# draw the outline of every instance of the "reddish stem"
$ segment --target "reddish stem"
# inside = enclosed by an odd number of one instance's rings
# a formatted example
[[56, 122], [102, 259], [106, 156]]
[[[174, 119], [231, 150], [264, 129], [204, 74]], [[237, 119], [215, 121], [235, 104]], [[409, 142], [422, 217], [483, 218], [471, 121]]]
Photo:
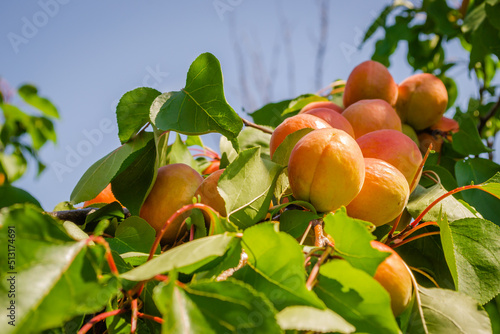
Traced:
[[427, 226], [440, 226], [435, 222], [426, 222], [421, 224], [411, 229], [402, 235], [401, 236], [397, 235], [396, 238], [397, 239], [403, 240], [416, 231]]
[[215, 213], [219, 215], [208, 206], [204, 204], [198, 203], [195, 203], [184, 206], [175, 212], [164, 224], [162, 228], [159, 233], [158, 233], [152, 246], [149, 254], [148, 261], [152, 259], [154, 255], [156, 249], [160, 243], [161, 240], [169, 225], [177, 218], [185, 212], [196, 208], [202, 210], [206, 212], [210, 215]]
[[132, 312], [131, 321], [131, 328], [130, 333], [133, 334], [136, 332], [137, 326], [138, 308], [138, 300], [137, 298], [133, 298], [131, 302], [131, 308]]
[[156, 322], [160, 324], [163, 324], [164, 320], [163, 319], [159, 317], [146, 314], [139, 312], [137, 314], [139, 318], [142, 318], [151, 320]]
[[157, 274], [159, 275], [157, 275], [153, 278], [159, 281], [168, 281], [169, 279], [169, 277], [165, 275]]
[[319, 272], [320, 267], [328, 257], [331, 252], [334, 249], [329, 246], [327, 246], [325, 250], [312, 269], [310, 274], [306, 283], [306, 287], [308, 290], [312, 290], [318, 274]]
[[195, 240], [194, 239], [195, 225], [193, 224], [190, 229], [190, 236], [189, 241]]
[[104, 237], [91, 235], [86, 241], [87, 245], [90, 241], [92, 241], [105, 247], [105, 256], [111, 271], [114, 275], [119, 275], [119, 273], [113, 258], [112, 255], [111, 250], [107, 241], [103, 238]]
[[101, 321], [106, 319], [106, 318], [118, 315], [123, 313], [126, 311], [123, 309], [118, 309], [111, 311], [102, 313], [98, 315], [93, 318], [88, 322], [79, 330], [77, 334], [84, 334], [88, 332], [95, 324]]
[[399, 243], [391, 245], [391, 248], [396, 248], [412, 241], [428, 236], [434, 235], [438, 235], [441, 233], [438, 231], [434, 232], [429, 232], [421, 234], [411, 238], [405, 240]]

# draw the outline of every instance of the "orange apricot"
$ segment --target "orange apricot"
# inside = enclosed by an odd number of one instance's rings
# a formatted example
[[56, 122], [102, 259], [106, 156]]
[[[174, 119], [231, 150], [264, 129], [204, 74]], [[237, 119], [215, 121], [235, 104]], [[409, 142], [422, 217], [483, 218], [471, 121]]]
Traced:
[[[356, 140], [365, 158], [377, 158], [385, 161], [397, 168], [405, 177], [410, 186], [413, 179], [419, 171], [419, 166], [423, 159], [418, 147], [413, 140], [400, 131], [384, 129], [368, 133], [360, 137]], [[414, 190], [420, 178], [421, 170], [415, 183], [410, 192]]]
[[331, 109], [325, 108], [318, 108], [314, 109], [310, 109], [303, 114], [313, 115], [322, 119], [325, 121], [333, 128], [339, 129], [344, 131], [350, 135], [355, 139], [355, 132], [352, 126], [348, 120], [341, 114]]
[[345, 108], [358, 101], [365, 99], [381, 99], [386, 101], [392, 106], [396, 105], [398, 91], [398, 87], [388, 70], [384, 65], [376, 61], [368, 60], [356, 66], [350, 74], [346, 83], [343, 98], [343, 103]]
[[318, 129], [327, 128], [331, 128], [331, 126], [325, 121], [320, 118], [313, 115], [303, 114], [299, 114], [286, 119], [279, 125], [275, 129], [272, 134], [270, 142], [270, 152], [271, 158], [278, 147], [285, 139], [289, 135], [299, 130], [306, 128]]
[[203, 170], [202, 174], [211, 174], [218, 170], [219, 170], [220, 166], [220, 160], [216, 159], [212, 161], [208, 167]]
[[385, 101], [380, 99], [372, 99], [370, 100], [361, 100], [352, 104], [344, 110], [342, 114], [349, 122], [354, 130], [355, 138], [358, 138], [367, 133], [383, 129], [391, 129], [399, 131], [402, 131], [401, 121], [397, 113], [391, 105]]
[[[147, 221], [158, 233], [170, 217], [179, 209], [184, 206], [192, 203], [192, 199], [198, 187], [203, 181], [203, 177], [195, 170], [186, 164], [178, 163], [159, 167], [156, 180], [151, 190], [141, 208], [139, 216]], [[178, 235], [182, 236], [185, 225], [181, 228], [183, 220], [189, 216], [188, 212], [171, 222], [162, 238], [163, 243], [173, 243]]]
[[409, 186], [403, 174], [393, 166], [383, 160], [371, 158], [365, 158], [365, 179], [361, 190], [357, 196], [346, 206], [347, 214], [351, 217], [361, 219], [372, 223], [377, 226], [381, 226], [395, 219], [404, 209], [408, 201], [409, 195]]
[[312, 131], [299, 140], [291, 152], [288, 167], [288, 175], [293, 195], [296, 199], [310, 202], [318, 211], [323, 212], [333, 211], [348, 204], [354, 199], [361, 189], [365, 175], [364, 160], [360, 149], [355, 140], [344, 131], [331, 128]]
[[300, 111], [299, 114], [304, 113], [312, 109], [322, 108], [326, 108], [331, 109], [337, 112], [338, 113], [342, 113], [343, 109], [341, 107], [334, 103], [330, 101], [318, 101], [316, 102], [312, 102], [303, 107]]
[[90, 200], [86, 201], [85, 200], [83, 207], [86, 207], [92, 204], [99, 203], [106, 203], [108, 204], [113, 202], [117, 200], [114, 195], [111, 188], [111, 184], [109, 184], [94, 198]]
[[200, 202], [207, 205], [211, 207], [221, 215], [225, 217], [227, 215], [225, 205], [225, 201], [221, 196], [217, 188], [220, 177], [225, 169], [219, 169], [211, 174], [202, 182], [198, 188], [195, 193], [194, 197], [200, 196]]
[[431, 143], [432, 143], [433, 150], [437, 152], [441, 152], [442, 145], [445, 139], [450, 142], [452, 141], [452, 134], [459, 131], [459, 124], [454, 120], [443, 116], [437, 123], [433, 125], [427, 130], [421, 132], [418, 136], [420, 143], [420, 150], [424, 155]]
[[407, 308], [411, 301], [413, 288], [411, 274], [405, 263], [397, 253], [390, 247], [377, 241], [371, 241], [371, 246], [377, 250], [391, 253], [378, 267], [374, 276], [374, 279], [378, 281], [390, 295], [391, 301], [391, 306], [394, 316], [398, 316]]
[[410, 76], [401, 83], [398, 88], [398, 97], [396, 105], [396, 109], [402, 121], [409, 124], [417, 131], [427, 128], [438, 122], [446, 110], [448, 102], [448, 96], [446, 88], [442, 81], [434, 75], [427, 73], [421, 73]]

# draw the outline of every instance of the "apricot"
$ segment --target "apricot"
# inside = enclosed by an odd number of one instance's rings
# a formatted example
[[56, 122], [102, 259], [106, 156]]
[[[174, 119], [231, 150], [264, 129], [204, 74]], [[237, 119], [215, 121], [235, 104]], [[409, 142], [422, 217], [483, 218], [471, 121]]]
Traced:
[[402, 125], [402, 132], [413, 140], [417, 145], [418, 146], [420, 146], [420, 144], [418, 136], [414, 129], [409, 125], [404, 123]]
[[203, 170], [202, 174], [211, 174], [218, 170], [219, 170], [220, 166], [220, 160], [216, 159], [217, 160], [213, 160], [208, 167]]
[[352, 126], [348, 120], [341, 114], [331, 109], [325, 108], [318, 108], [314, 109], [310, 109], [303, 114], [313, 115], [322, 119], [328, 123], [331, 127], [342, 130], [346, 132], [354, 138], [355, 138], [355, 132]]
[[5, 180], [5, 174], [1, 173], [0, 174], [0, 186], [4, 184]]
[[[179, 209], [185, 205], [192, 203], [192, 199], [197, 189], [203, 181], [203, 177], [195, 170], [186, 164], [179, 163], [163, 166], [158, 169], [156, 180], [151, 190], [141, 208], [139, 216], [144, 219], [155, 229], [157, 233], [161, 230], [166, 221]], [[185, 227], [180, 231], [183, 220], [188, 217], [189, 212], [171, 222], [162, 238], [162, 242], [171, 244], [175, 241], [177, 234], [181, 235]]]
[[333, 211], [350, 203], [357, 195], [361, 189], [365, 175], [364, 161], [361, 150], [354, 139], [342, 130], [329, 128], [312, 131], [299, 140], [291, 152], [288, 167], [288, 175], [293, 195], [296, 199], [310, 202], [318, 211], [323, 212]]
[[420, 133], [418, 136], [420, 143], [420, 150], [424, 155], [431, 143], [433, 144], [433, 151], [440, 152], [444, 141], [444, 139], [451, 142], [452, 138], [452, 134], [459, 131], [459, 124], [454, 120], [443, 116], [438, 122], [430, 127], [428, 131]]
[[356, 66], [350, 74], [346, 83], [343, 98], [344, 109], [345, 108], [358, 101], [365, 99], [381, 99], [387, 101], [392, 107], [396, 104], [398, 92], [398, 87], [393, 78], [386, 67], [380, 63], [370, 60], [368, 60]]
[[351, 217], [360, 219], [371, 222], [376, 226], [380, 226], [390, 222], [398, 216], [404, 209], [408, 201], [409, 195], [409, 186], [403, 174], [393, 166], [383, 160], [371, 158], [365, 158], [365, 179], [361, 190], [357, 196], [346, 206], [347, 214]]
[[280, 124], [276, 127], [272, 134], [270, 142], [270, 154], [271, 158], [278, 147], [285, 139], [289, 135], [299, 130], [306, 128], [318, 129], [327, 128], [331, 128], [331, 126], [325, 121], [320, 118], [313, 115], [303, 114], [299, 114], [286, 119]]
[[396, 109], [402, 121], [409, 124], [417, 131], [427, 128], [438, 122], [446, 110], [448, 102], [448, 96], [446, 88], [442, 81], [434, 75], [427, 73], [421, 73], [410, 76], [401, 83], [398, 88], [398, 97], [396, 105]]
[[113, 202], [118, 201], [115, 197], [113, 193], [111, 188], [111, 184], [108, 184], [96, 197], [90, 200], [84, 202], [84, 207], [90, 206], [91, 204], [100, 203], [106, 203], [108, 204]]
[[221, 196], [217, 188], [220, 177], [224, 171], [224, 169], [219, 169], [208, 176], [201, 184], [196, 191], [194, 196], [196, 197], [200, 196], [200, 202], [207, 205], [211, 207], [216, 211], [222, 216], [226, 217], [227, 215], [225, 207], [225, 201]]
[[362, 100], [354, 103], [347, 107], [342, 114], [349, 122], [352, 126], [356, 139], [367, 133], [383, 129], [391, 129], [399, 131], [402, 131], [401, 121], [397, 113], [391, 105], [385, 101], [380, 99], [373, 99], [369, 100]]
[[365, 158], [377, 158], [385, 161], [397, 168], [403, 174], [410, 186], [414, 177], [418, 172], [417, 180], [410, 192], [414, 190], [420, 178], [419, 166], [422, 161], [422, 156], [417, 145], [407, 136], [400, 131], [384, 129], [368, 133], [362, 136], [356, 140]]
[[412, 297], [412, 284], [411, 273], [399, 255], [390, 247], [377, 241], [371, 241], [371, 246], [377, 250], [391, 253], [378, 267], [374, 276], [374, 279], [378, 281], [390, 295], [391, 301], [391, 307], [395, 317], [399, 316], [408, 306]]
[[343, 108], [342, 108], [336, 104], [330, 101], [319, 101], [315, 102], [312, 102], [303, 107], [300, 111], [299, 114], [304, 113], [312, 109], [323, 108], [327, 108], [335, 111], [339, 114], [343, 112]]

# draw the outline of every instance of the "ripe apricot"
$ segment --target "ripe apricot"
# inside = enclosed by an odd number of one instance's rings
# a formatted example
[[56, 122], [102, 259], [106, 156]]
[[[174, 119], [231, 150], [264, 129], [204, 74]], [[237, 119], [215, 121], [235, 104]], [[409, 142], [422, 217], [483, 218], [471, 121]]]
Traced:
[[385, 101], [380, 99], [373, 99], [369, 100], [361, 100], [352, 104], [344, 110], [342, 114], [349, 122], [351, 124], [355, 134], [355, 138], [358, 138], [367, 133], [383, 129], [391, 129], [399, 131], [402, 131], [401, 121], [397, 113], [391, 105]]
[[[195, 170], [186, 164], [178, 163], [164, 166], [159, 168], [155, 182], [149, 194], [141, 208], [139, 216], [147, 221], [158, 233], [173, 213], [182, 207], [191, 203], [196, 190], [203, 181], [203, 177]], [[177, 235], [182, 235], [182, 231], [179, 231], [183, 220], [190, 214], [188, 213], [171, 222], [162, 238], [163, 243], [173, 243]]]
[[410, 272], [402, 259], [391, 247], [377, 241], [371, 241], [371, 246], [377, 250], [391, 253], [378, 267], [374, 276], [374, 279], [378, 281], [385, 289], [389, 293], [391, 300], [391, 306], [394, 316], [400, 315], [408, 306], [411, 300], [412, 294], [412, 281]]
[[322, 119], [328, 123], [332, 128], [340, 129], [346, 132], [354, 138], [355, 138], [355, 133], [352, 126], [348, 120], [341, 114], [331, 109], [325, 108], [318, 108], [314, 109], [310, 109], [303, 114], [308, 114], [313, 115]]
[[358, 101], [365, 99], [381, 99], [386, 101], [392, 106], [396, 105], [398, 91], [398, 87], [393, 78], [386, 67], [380, 63], [370, 60], [368, 60], [356, 66], [350, 74], [346, 83], [343, 98], [343, 103], [345, 108]]
[[211, 174], [218, 170], [219, 170], [220, 166], [220, 160], [216, 159], [217, 160], [213, 160], [208, 167], [203, 170], [202, 174]]
[[92, 204], [99, 203], [106, 203], [108, 204], [113, 202], [117, 200], [114, 195], [111, 188], [111, 184], [108, 184], [95, 198], [87, 201], [85, 201], [83, 206], [86, 207]]
[[303, 114], [299, 114], [286, 119], [280, 124], [276, 127], [272, 134], [270, 142], [270, 156], [272, 157], [275, 151], [278, 147], [288, 135], [292, 133], [301, 129], [308, 128], [317, 129], [328, 128], [332, 127], [325, 121], [320, 118], [313, 115]]
[[371, 158], [365, 158], [365, 179], [361, 190], [357, 196], [346, 206], [347, 214], [351, 217], [361, 219], [372, 223], [377, 226], [384, 225], [397, 217], [405, 207], [408, 201], [409, 193], [409, 186], [403, 174], [393, 166], [383, 160]]
[[430, 144], [432, 143], [434, 152], [435, 151], [440, 153], [444, 140], [451, 141], [452, 139], [452, 134], [459, 131], [459, 124], [454, 120], [443, 116], [437, 123], [431, 126], [427, 132], [421, 132], [418, 136], [420, 143], [420, 148], [421, 152], [425, 154]]
[[396, 105], [396, 109], [402, 121], [409, 124], [417, 131], [427, 128], [438, 122], [446, 110], [448, 101], [448, 96], [446, 88], [442, 81], [434, 75], [427, 73], [421, 73], [410, 76], [401, 83], [398, 88], [398, 97]]
[[[397, 168], [405, 177], [410, 186], [413, 179], [419, 170], [419, 166], [422, 160], [422, 156], [417, 145], [407, 136], [400, 131], [383, 129], [368, 133], [362, 136], [356, 140], [365, 158], [377, 158], [385, 161]], [[410, 192], [414, 190], [421, 175], [419, 175], [416, 182]]]
[[322, 108], [326, 108], [331, 109], [337, 112], [337, 113], [341, 113], [344, 111], [341, 107], [334, 103], [330, 101], [318, 101], [316, 102], [312, 102], [303, 107], [300, 111], [299, 114], [304, 113], [312, 109]]
[[299, 140], [293, 149], [289, 158], [288, 173], [291, 188], [295, 198], [310, 202], [318, 211], [323, 212], [333, 211], [350, 203], [361, 189], [365, 175], [364, 160], [360, 149], [354, 139], [345, 132], [341, 130], [329, 128], [312, 131]]
[[194, 197], [200, 196], [200, 202], [207, 205], [211, 207], [221, 215], [225, 217], [227, 215], [224, 200], [219, 193], [217, 188], [219, 179], [225, 169], [219, 169], [208, 176], [201, 184], [198, 188], [195, 193]]

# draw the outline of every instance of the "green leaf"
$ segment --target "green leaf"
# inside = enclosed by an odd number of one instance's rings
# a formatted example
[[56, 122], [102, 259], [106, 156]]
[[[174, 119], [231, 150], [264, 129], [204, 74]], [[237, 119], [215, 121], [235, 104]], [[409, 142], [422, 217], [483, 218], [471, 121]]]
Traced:
[[[239, 145], [241, 151], [251, 148], [257, 147], [261, 147], [261, 156], [262, 158], [270, 160], [270, 152], [269, 147], [271, 135], [254, 128], [247, 127], [241, 131], [237, 138]], [[232, 146], [231, 142], [224, 137], [220, 137], [220, 149], [221, 155], [225, 154], [229, 163], [234, 161], [238, 155], [238, 153]]]
[[56, 107], [47, 99], [38, 95], [38, 91], [36, 87], [30, 84], [25, 84], [18, 89], [18, 93], [23, 100], [30, 105], [40, 110], [44, 114], [50, 117], [59, 118], [59, 115]]
[[385, 27], [387, 16], [391, 13], [394, 8], [392, 5], [389, 5], [384, 7], [379, 16], [376, 20], [374, 20], [365, 33], [363, 40], [361, 44], [362, 45], [376, 32], [379, 27]]
[[331, 332], [340, 333], [352, 333], [356, 330], [355, 327], [350, 324], [336, 313], [328, 309], [322, 310], [307, 306], [291, 306], [284, 309], [276, 315], [278, 323], [282, 329], [287, 330], [314, 331], [313, 332], [327, 333]]
[[216, 57], [209, 53], [203, 53], [191, 65], [188, 71], [185, 88], [177, 92], [172, 92], [170, 96], [162, 106], [157, 114], [151, 113], [151, 120], [155, 126], [162, 130], [173, 130], [180, 133], [193, 135], [217, 132], [231, 140], [236, 138], [243, 126], [241, 119], [229, 105], [224, 98], [222, 73], [219, 62]]
[[96, 162], [86, 171], [73, 190], [70, 198], [72, 202], [79, 203], [96, 197], [113, 179], [119, 171], [122, 171], [131, 164], [135, 160], [129, 158], [131, 155], [139, 153], [153, 138], [153, 133], [144, 132], [138, 136], [132, 141], [124, 144]]
[[313, 102], [322, 101], [328, 101], [328, 99], [324, 97], [313, 94], [305, 94], [296, 98], [291, 101], [290, 102], [287, 108], [282, 112], [282, 116], [292, 116], [292, 115], [297, 113], [304, 107], [308, 104]]
[[289, 234], [296, 239], [300, 237], [304, 234], [309, 222], [315, 219], [319, 219], [321, 217], [314, 213], [309, 211], [297, 210], [288, 210], [281, 213], [279, 226], [281, 231]]
[[324, 309], [324, 305], [313, 292], [306, 289], [306, 273], [304, 267], [304, 258], [300, 244], [288, 234], [281, 232], [275, 232], [273, 223], [262, 223], [245, 230], [242, 241], [242, 246], [248, 256], [248, 262], [246, 266], [234, 273], [233, 277], [241, 280], [251, 285], [258, 291], [268, 296], [268, 297], [278, 310], [294, 305], [304, 305]]
[[351, 324], [356, 327], [356, 332], [376, 334], [399, 333], [399, 329], [392, 313], [390, 302], [390, 296], [382, 286], [369, 275], [363, 271], [352, 267], [347, 261], [341, 260], [333, 260], [321, 266], [317, 284], [314, 290], [317, 294], [325, 303], [327, 307], [338, 314]]
[[161, 93], [155, 89], [152, 88], [140, 87], [126, 93], [121, 98], [117, 106], [116, 113], [118, 125], [118, 132], [119, 138], [122, 144], [129, 140], [143, 127], [149, 122], [149, 114], [150, 108], [153, 102]]
[[154, 184], [154, 182], [157, 170], [155, 165], [156, 151], [154, 141], [150, 140], [142, 149], [136, 151], [127, 158], [122, 164], [122, 168], [113, 179], [111, 183], [113, 193], [123, 206], [124, 205], [129, 210], [132, 215], [139, 215], [141, 207]]
[[449, 223], [445, 220], [439, 222], [441, 233], [441, 238], [444, 249], [444, 253], [456, 286], [458, 291], [466, 294], [483, 304], [484, 304], [500, 293], [500, 227], [486, 220], [476, 218], [474, 219], [466, 219], [456, 220]]
[[283, 112], [289, 105], [292, 100], [284, 100], [279, 102], [267, 104], [250, 114], [252, 116], [253, 120], [256, 124], [264, 125], [274, 127], [278, 126], [283, 120], [285, 118], [281, 116]]
[[368, 229], [369, 223], [348, 217], [345, 208], [341, 208], [334, 213], [331, 213], [324, 217], [325, 231], [334, 239], [335, 245], [335, 253], [340, 256], [348, 262], [355, 268], [363, 270], [373, 277], [378, 267], [390, 254], [386, 252], [382, 252], [372, 247], [370, 241], [375, 239]]
[[[459, 186], [463, 186], [471, 184], [479, 184], [486, 181], [500, 171], [500, 166], [492, 161], [487, 159], [479, 158], [475, 158], [458, 161], [455, 165], [455, 173], [458, 185]], [[472, 189], [464, 191], [461, 193], [465, 201], [471, 205], [481, 213], [484, 218], [489, 220], [500, 226], [500, 200], [481, 190]]]
[[492, 150], [484, 145], [479, 134], [476, 126], [474, 122], [470, 117], [466, 116], [462, 116], [458, 121], [459, 122], [460, 130], [452, 135], [452, 146], [454, 150], [466, 156], [471, 155], [479, 155], [480, 153], [489, 152]]
[[169, 152], [167, 159], [168, 159], [168, 164], [181, 163], [185, 164], [191, 167], [199, 172], [203, 172], [198, 169], [198, 165], [191, 154], [186, 144], [182, 140], [178, 133], [176, 139], [172, 145]]
[[240, 228], [245, 228], [252, 225], [261, 220], [266, 216], [273, 193], [274, 187], [282, 167], [268, 160], [260, 158], [260, 147], [254, 147], [241, 152], [238, 156], [225, 170], [221, 176], [218, 183], [218, 190], [222, 198], [224, 199], [229, 220]]
[[91, 222], [98, 221], [106, 219], [111, 219], [116, 217], [120, 219], [124, 219], [125, 215], [121, 206], [118, 202], [114, 202], [107, 204], [95, 211], [86, 216], [85, 221], [85, 225]]
[[[85, 241], [76, 242], [68, 236], [61, 224], [32, 206], [15, 205], [9, 209], [2, 210], [0, 216], [0, 244], [15, 246], [15, 263], [8, 261], [8, 251], [0, 252], [0, 262], [14, 266], [0, 274], [0, 302], [4, 305], [9, 305], [12, 298], [8, 298], [10, 287], [8, 279], [15, 275], [16, 295], [16, 326], [10, 326], [5, 319], [0, 324], [0, 333], [37, 333], [50, 328], [59, 327], [77, 315], [94, 313], [100, 311], [111, 297], [118, 293], [118, 281], [108, 275], [100, 277], [105, 266], [103, 246], [87, 246]], [[8, 237], [14, 227], [15, 241]]]
[[483, 3], [482, 3], [469, 13], [467, 15], [462, 26], [462, 32], [467, 33], [471, 31], [477, 30], [480, 25], [486, 18], [485, 4]]
[[487, 314], [477, 302], [470, 297], [461, 293], [450, 290], [440, 289], [435, 288], [429, 289], [419, 287], [419, 293], [422, 304], [421, 306], [423, 311], [424, 319], [418, 319], [421, 321], [411, 323], [408, 329], [408, 334], [418, 333], [422, 333], [422, 329], [419, 322], [423, 321], [427, 329], [426, 333], [431, 333], [484, 334], [492, 333], [489, 319]]
[[273, 155], [272, 161], [279, 164], [283, 166], [288, 166], [289, 158], [292, 151], [298, 141], [307, 134], [315, 129], [309, 128], [304, 128], [287, 135], [283, 141], [277, 148]]
[[[156, 231], [144, 220], [136, 216], [133, 216], [126, 219], [117, 226], [114, 238], [107, 239], [111, 249], [121, 254], [129, 252], [136, 252], [149, 253], [156, 236]], [[156, 253], [160, 254], [160, 249], [158, 246]]]
[[17, 180], [23, 176], [27, 169], [27, 161], [22, 152], [18, 151], [11, 154], [5, 154], [0, 151], [0, 171], [6, 175], [7, 180], [11, 183]]
[[[452, 196], [448, 196], [441, 201], [430, 210], [424, 217], [423, 221], [436, 221], [440, 218], [440, 214], [446, 214], [449, 221], [452, 221], [464, 218], [482, 218], [479, 214], [475, 213], [468, 208]], [[443, 186], [438, 184], [426, 189], [418, 185], [411, 195], [406, 208], [413, 218], [416, 218], [428, 205], [441, 196], [447, 193]]]
[[30, 194], [24, 190], [7, 184], [0, 187], [0, 208], [7, 207], [17, 203], [31, 203], [41, 208], [40, 203]]
[[218, 234], [220, 235], [211, 236], [194, 240], [171, 249], [165, 252], [142, 265], [132, 270], [121, 275], [122, 278], [134, 281], [139, 281], [151, 279], [156, 275], [169, 272], [173, 270], [183, 273], [189, 274], [193, 273], [207, 265], [217, 265], [230, 248], [235, 247], [240, 240], [229, 234]]

